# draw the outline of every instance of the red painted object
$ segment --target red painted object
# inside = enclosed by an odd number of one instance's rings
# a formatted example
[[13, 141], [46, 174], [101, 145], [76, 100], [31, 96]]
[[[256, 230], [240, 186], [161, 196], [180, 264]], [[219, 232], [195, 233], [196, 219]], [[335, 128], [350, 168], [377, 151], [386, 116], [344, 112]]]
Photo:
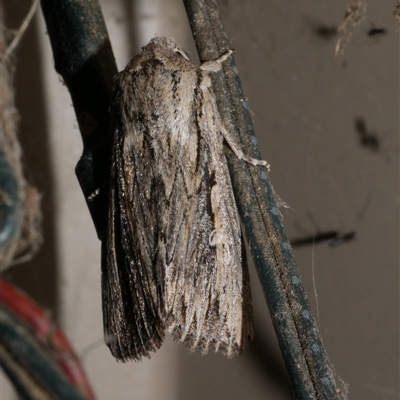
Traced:
[[24, 293], [7, 282], [0, 278], [0, 304], [10, 310], [29, 327], [32, 332], [39, 342], [51, 351], [57, 363], [73, 386], [79, 390], [88, 400], [96, 400], [89, 383], [85, 372], [77, 356], [62, 331], [50, 317], [49, 313], [37, 304]]

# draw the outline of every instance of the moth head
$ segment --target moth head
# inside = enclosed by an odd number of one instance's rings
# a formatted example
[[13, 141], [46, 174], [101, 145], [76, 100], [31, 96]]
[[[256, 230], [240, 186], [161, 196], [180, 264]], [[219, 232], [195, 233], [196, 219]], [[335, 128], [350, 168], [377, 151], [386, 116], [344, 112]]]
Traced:
[[189, 61], [190, 60], [187, 54], [175, 41], [172, 37], [155, 37], [150, 41], [149, 45], [155, 46], [159, 46], [166, 49], [179, 54], [185, 59]]

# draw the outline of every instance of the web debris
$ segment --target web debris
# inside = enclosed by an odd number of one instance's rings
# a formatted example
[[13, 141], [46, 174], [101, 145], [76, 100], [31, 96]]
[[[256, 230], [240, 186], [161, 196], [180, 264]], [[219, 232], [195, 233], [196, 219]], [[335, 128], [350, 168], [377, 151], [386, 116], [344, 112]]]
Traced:
[[335, 50], [335, 57], [342, 53], [354, 30], [363, 20], [365, 16], [366, 12], [366, 5], [364, 0], [350, 0], [343, 21], [338, 28], [338, 39]]

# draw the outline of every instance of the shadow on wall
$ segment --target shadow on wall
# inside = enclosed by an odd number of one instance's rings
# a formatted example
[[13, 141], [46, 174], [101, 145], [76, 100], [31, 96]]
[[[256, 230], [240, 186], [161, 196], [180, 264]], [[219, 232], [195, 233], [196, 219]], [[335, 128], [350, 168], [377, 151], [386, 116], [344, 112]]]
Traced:
[[132, 57], [137, 54], [140, 50], [138, 40], [137, 24], [134, 22], [138, 20], [137, 11], [137, 4], [136, 6], [137, 1], [133, 0], [124, 0], [124, 6], [127, 17], [127, 32], [129, 44], [129, 53]]

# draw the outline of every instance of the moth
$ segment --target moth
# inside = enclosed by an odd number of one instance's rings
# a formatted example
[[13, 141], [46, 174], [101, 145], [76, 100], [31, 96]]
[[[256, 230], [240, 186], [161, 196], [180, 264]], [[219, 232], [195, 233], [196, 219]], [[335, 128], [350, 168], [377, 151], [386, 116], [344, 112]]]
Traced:
[[256, 165], [269, 166], [265, 161], [247, 158], [225, 129], [218, 111], [208, 72], [219, 70], [223, 61], [230, 55], [231, 50], [217, 60], [196, 67], [172, 38], [156, 37], [150, 41], [116, 78], [112, 108], [113, 149], [109, 186], [109, 201], [106, 230], [102, 246], [102, 295], [104, 330], [107, 343], [114, 357], [121, 361], [138, 360], [160, 347], [167, 332], [192, 351], [198, 349], [204, 354], [210, 350], [219, 351], [230, 357], [240, 353], [253, 337], [251, 296], [248, 272], [242, 261], [241, 228], [223, 147], [224, 139], [239, 158]]

